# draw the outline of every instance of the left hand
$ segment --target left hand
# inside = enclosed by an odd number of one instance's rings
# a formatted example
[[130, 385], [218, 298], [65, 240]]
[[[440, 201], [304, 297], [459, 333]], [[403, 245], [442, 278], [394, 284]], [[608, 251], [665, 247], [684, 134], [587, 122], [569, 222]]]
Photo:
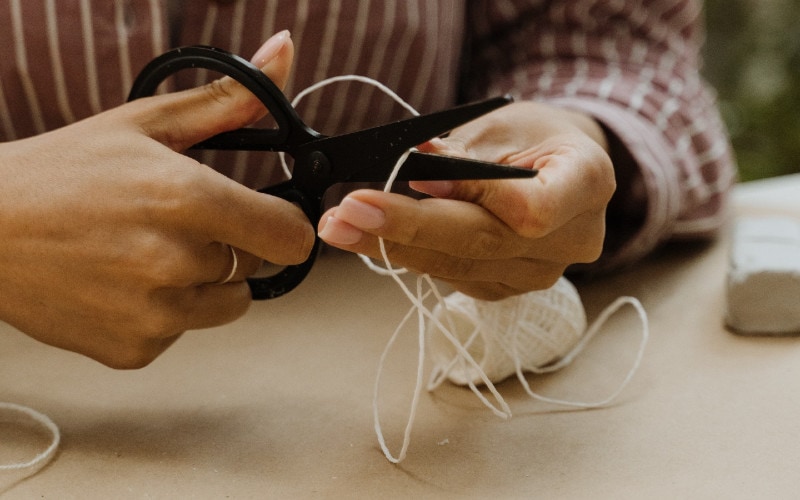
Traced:
[[540, 170], [533, 179], [461, 181], [415, 181], [410, 186], [432, 197], [418, 200], [402, 195], [371, 190], [354, 191], [322, 216], [319, 227], [319, 237], [332, 246], [381, 259], [378, 238], [383, 238], [391, 264], [441, 279], [460, 291], [479, 299], [492, 300], [552, 286], [570, 264], [595, 261], [601, 254], [605, 232], [605, 211], [615, 189], [615, 178], [603, 131], [593, 119], [581, 113], [534, 102], [517, 102], [509, 105], [456, 129], [445, 139], [438, 139], [419, 147], [424, 150]]

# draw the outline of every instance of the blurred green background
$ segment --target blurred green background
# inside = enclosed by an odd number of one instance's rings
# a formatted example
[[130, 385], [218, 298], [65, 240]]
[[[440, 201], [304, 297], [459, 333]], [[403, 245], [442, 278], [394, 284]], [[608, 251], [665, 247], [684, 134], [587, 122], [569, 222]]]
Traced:
[[704, 57], [704, 74], [709, 83], [716, 89], [723, 118], [729, 128], [740, 171], [742, 181], [800, 172], [800, 0], [705, 0], [707, 35]]

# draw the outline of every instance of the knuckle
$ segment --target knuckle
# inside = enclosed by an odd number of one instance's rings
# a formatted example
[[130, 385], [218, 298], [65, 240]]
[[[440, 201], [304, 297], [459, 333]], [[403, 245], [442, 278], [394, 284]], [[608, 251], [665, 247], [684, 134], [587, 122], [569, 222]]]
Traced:
[[116, 353], [111, 357], [97, 360], [105, 365], [113, 369], [120, 370], [134, 370], [143, 368], [147, 366], [155, 360], [159, 353], [152, 353], [148, 350], [130, 350], [123, 353]]
[[585, 232], [576, 250], [572, 260], [576, 263], [588, 263], [593, 262], [601, 257], [604, 247], [605, 234], [604, 211], [599, 213], [592, 215], [588, 228]]
[[201, 166], [195, 161], [188, 158], [189, 163], [184, 163], [182, 168], [178, 169], [174, 169], [159, 180], [161, 186], [160, 199], [165, 202], [169, 202], [171, 206], [182, 207], [194, 206], [199, 201], [210, 201], [212, 194], [208, 189], [209, 176], [207, 168], [197, 168]]
[[210, 100], [219, 103], [224, 103], [226, 99], [230, 99], [233, 94], [230, 87], [231, 80], [226, 78], [218, 78], [204, 85], [202, 88]]
[[583, 246], [582, 250], [582, 254], [576, 259], [576, 262], [583, 263], [589, 263], [593, 262], [597, 260], [601, 257], [603, 250], [603, 246], [602, 239], [593, 239]]
[[475, 260], [468, 258], [455, 257], [448, 255], [444, 255], [437, 259], [432, 265], [432, 269], [438, 274], [449, 279], [460, 280], [468, 280], [473, 274], [475, 267]]
[[509, 206], [518, 207], [504, 216], [504, 220], [511, 230], [523, 238], [540, 238], [545, 236], [554, 230], [550, 221], [554, 221], [559, 209], [557, 205], [558, 201], [552, 197], [548, 196], [541, 196], [534, 203], [533, 199], [527, 196], [522, 196], [510, 201]]
[[148, 184], [145, 190], [148, 195], [147, 200], [142, 200], [142, 204], [147, 216], [157, 220], [181, 221], [186, 220], [187, 214], [191, 214], [196, 207], [209, 202], [207, 198], [211, 196], [207, 188], [207, 179], [203, 169], [191, 165], [190, 168], [174, 168], [170, 171], [147, 180]]
[[398, 234], [391, 238], [402, 244], [408, 246], [417, 246], [416, 243], [421, 239], [420, 230], [421, 228], [419, 224], [402, 224], [397, 227]]
[[616, 189], [616, 181], [613, 163], [608, 155], [598, 146], [599, 151], [596, 155], [596, 160], [587, 163], [585, 167], [585, 177], [589, 192], [594, 194], [598, 202], [605, 206], [611, 198]]
[[496, 257], [503, 253], [509, 240], [508, 235], [503, 231], [496, 227], [487, 227], [474, 231], [467, 240], [462, 241], [461, 247], [463, 250], [462, 254], [466, 257]]
[[519, 271], [509, 276], [505, 283], [509, 288], [516, 290], [516, 294], [532, 291], [550, 289], [562, 276], [568, 265], [562, 263], [537, 261], [523, 261], [517, 267]]
[[245, 122], [249, 123], [257, 120], [262, 115], [263, 106], [257, 98], [250, 92], [245, 90], [243, 86], [230, 77], [224, 77], [212, 81], [204, 85], [203, 89], [207, 96], [214, 103], [226, 106], [234, 106], [236, 109], [237, 119], [241, 119]]
[[138, 268], [138, 278], [142, 286], [149, 289], [154, 289], [184, 285], [185, 279], [181, 279], [180, 272], [183, 259], [180, 251], [170, 244], [157, 236], [143, 237], [136, 250], [131, 252], [130, 260], [132, 265]]
[[132, 370], [144, 368], [153, 362], [164, 350], [169, 343], [165, 343], [161, 341], [152, 341], [146, 340], [141, 342], [128, 344], [111, 352], [104, 353], [95, 357], [97, 361], [113, 369], [120, 370]]
[[179, 328], [177, 324], [179, 323], [174, 317], [163, 314], [156, 313], [142, 322], [140, 329], [140, 335], [149, 339], [155, 339], [168, 337], [174, 335]]
[[175, 336], [181, 333], [185, 329], [181, 326], [184, 325], [183, 316], [179, 311], [174, 308], [166, 307], [151, 307], [147, 314], [143, 315], [137, 330], [137, 337], [153, 341], [157, 341]]

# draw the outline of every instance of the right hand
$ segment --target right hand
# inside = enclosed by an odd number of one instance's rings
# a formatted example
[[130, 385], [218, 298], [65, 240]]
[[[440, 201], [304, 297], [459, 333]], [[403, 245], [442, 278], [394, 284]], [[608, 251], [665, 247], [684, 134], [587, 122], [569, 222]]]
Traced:
[[540, 170], [535, 178], [446, 181], [411, 181], [410, 187], [431, 196], [421, 199], [374, 190], [361, 190], [351, 193], [320, 218], [320, 238], [338, 248], [382, 259], [379, 237], [383, 239], [386, 253], [393, 265], [428, 274], [449, 284], [454, 289], [481, 300], [494, 300], [551, 287], [571, 264], [592, 262], [600, 256], [604, 242], [606, 208], [615, 189], [615, 171], [607, 151], [607, 141], [601, 126], [590, 115], [542, 103], [519, 101], [494, 111], [457, 128], [445, 138], [420, 145], [421, 150]]
[[[305, 261], [314, 243], [314, 230], [301, 210], [286, 200], [258, 193], [179, 153], [214, 134], [251, 124], [267, 111], [247, 89], [226, 77], [200, 88], [136, 100], [67, 127], [27, 139], [0, 144], [0, 318], [34, 338], [51, 345], [74, 351], [116, 368], [138, 368], [151, 362], [186, 330], [215, 326], [234, 320], [245, 313], [252, 299], [245, 278], [257, 271], [263, 259], [283, 266]], [[286, 31], [270, 39], [253, 59], [280, 87], [286, 84], [293, 57], [293, 46]], [[238, 271], [230, 282], [216, 285], [232, 270], [231, 245], [239, 258]]]

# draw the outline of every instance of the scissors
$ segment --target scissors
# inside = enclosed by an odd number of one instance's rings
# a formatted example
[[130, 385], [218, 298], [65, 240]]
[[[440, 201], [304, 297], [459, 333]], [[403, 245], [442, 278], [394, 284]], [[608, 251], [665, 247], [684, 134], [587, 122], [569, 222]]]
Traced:
[[[233, 78], [253, 93], [266, 107], [276, 124], [277, 128], [258, 128], [248, 127], [221, 133], [192, 147], [197, 149], [242, 150], [284, 152], [293, 157], [294, 163], [291, 180], [258, 190], [298, 204], [315, 227], [320, 220], [322, 199], [326, 190], [334, 184], [345, 182], [385, 182], [401, 156], [411, 148], [446, 133], [458, 126], [511, 102], [510, 96], [498, 97], [392, 123], [341, 135], [325, 136], [306, 125], [280, 89], [259, 68], [239, 56], [217, 48], [205, 46], [190, 46], [171, 50], [153, 59], [138, 75], [129, 94], [128, 101], [152, 95], [165, 79], [181, 70], [195, 68], [219, 72]], [[521, 178], [536, 176], [537, 171], [480, 161], [412, 151], [399, 171], [397, 181]], [[262, 300], [278, 297], [294, 289], [307, 275], [314, 263], [320, 244], [317, 236], [310, 256], [302, 264], [287, 266], [272, 276], [248, 278], [253, 300]]]

